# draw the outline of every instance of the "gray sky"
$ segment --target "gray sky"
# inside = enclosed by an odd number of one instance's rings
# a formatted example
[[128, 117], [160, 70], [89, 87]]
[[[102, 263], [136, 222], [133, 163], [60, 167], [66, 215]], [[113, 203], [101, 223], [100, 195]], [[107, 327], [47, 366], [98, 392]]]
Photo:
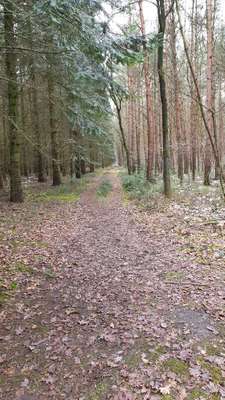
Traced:
[[[144, 10], [146, 26], [148, 33], [153, 32], [157, 29], [157, 18], [156, 7], [148, 1], [144, 1]], [[217, 26], [221, 26], [221, 23], [225, 23], [225, 0], [217, 0], [218, 8]], [[118, 31], [118, 26], [121, 26], [127, 23], [128, 19], [128, 17], [124, 14], [118, 14], [113, 18], [112, 25], [114, 31]], [[187, 14], [190, 10], [192, 2], [192, 0], [182, 0], [182, 3]], [[206, 6], [206, 0], [199, 0], [199, 4], [203, 4], [203, 13], [205, 12]], [[185, 18], [184, 20], [183, 18], [184, 25], [186, 25], [185, 22]], [[184, 14], [183, 17], [184, 18]]]

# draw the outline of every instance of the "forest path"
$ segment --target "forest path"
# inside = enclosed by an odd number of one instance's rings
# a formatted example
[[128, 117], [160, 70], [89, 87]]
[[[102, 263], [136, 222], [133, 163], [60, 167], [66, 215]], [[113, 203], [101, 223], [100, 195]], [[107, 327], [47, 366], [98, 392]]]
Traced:
[[[210, 287], [202, 285], [202, 276], [186, 256], [179, 251], [179, 238], [163, 226], [171, 217], [154, 215], [151, 226], [137, 221], [139, 213], [134, 212], [132, 206], [125, 206], [117, 171], [112, 170], [97, 178], [82, 195], [78, 203], [56, 208], [47, 220], [40, 209], [42, 240], [48, 241], [48, 246], [42, 250], [47, 258], [43, 262], [46, 271], [41, 276], [35, 273], [24, 282], [22, 289], [1, 313], [2, 321], [0, 336], [2, 374], [0, 380], [0, 398], [5, 400], [24, 399], [41, 400], [52, 399], [56, 400], [149, 399], [172, 399], [199, 398], [205, 394], [208, 399], [222, 399], [224, 394], [224, 343], [220, 332], [222, 328], [215, 315], [206, 312], [205, 297]], [[104, 198], [95, 194], [103, 180], [110, 180], [114, 189]], [[53, 271], [46, 267], [51, 262]]]

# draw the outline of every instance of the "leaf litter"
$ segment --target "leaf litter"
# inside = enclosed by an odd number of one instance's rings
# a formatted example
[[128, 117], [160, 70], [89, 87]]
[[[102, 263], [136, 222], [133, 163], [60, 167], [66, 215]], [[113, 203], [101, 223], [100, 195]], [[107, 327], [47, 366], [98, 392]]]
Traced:
[[[1, 325], [0, 330], [0, 398], [6, 400], [22, 399], [113, 400], [202, 399], [225, 399], [224, 288], [224, 261], [221, 256], [224, 246], [224, 232], [222, 224], [209, 224], [210, 210], [208, 199], [180, 203], [172, 202], [159, 209], [150, 211], [141, 210], [131, 203], [124, 207], [119, 179], [114, 173], [109, 173], [107, 177], [114, 187], [111, 194], [103, 203], [96, 195], [96, 189], [101, 183], [101, 176], [97, 178], [76, 203], [32, 202], [17, 206], [2, 204], [0, 256], [2, 262], [1, 293], [8, 293], [0, 308]], [[208, 212], [198, 213], [202, 205], [201, 201]], [[223, 213], [218, 209], [219, 219]]]

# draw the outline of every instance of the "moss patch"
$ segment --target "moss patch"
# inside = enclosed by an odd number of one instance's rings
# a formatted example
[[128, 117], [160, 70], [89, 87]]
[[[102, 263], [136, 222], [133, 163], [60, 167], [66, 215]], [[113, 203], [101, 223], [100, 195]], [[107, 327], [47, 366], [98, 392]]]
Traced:
[[59, 186], [47, 188], [47, 190], [42, 192], [34, 193], [33, 191], [29, 190], [26, 191], [26, 199], [29, 201], [33, 201], [37, 202], [41, 201], [52, 202], [50, 201], [71, 202], [76, 202], [79, 198], [81, 193], [85, 190], [87, 185], [89, 181], [87, 176], [85, 176], [80, 179], [75, 179], [71, 181], [68, 181]]
[[70, 202], [74, 202], [78, 200], [79, 199], [79, 195], [75, 193], [51, 193], [45, 192], [47, 193], [43, 193], [38, 196], [38, 199], [44, 201], [57, 201]]
[[212, 356], [219, 356], [222, 354], [220, 353], [224, 351], [224, 349], [217, 345], [213, 344], [207, 344], [205, 348], [206, 350], [207, 355]]
[[88, 397], [88, 400], [101, 400], [102, 398], [107, 392], [109, 388], [109, 384], [106, 382], [101, 382], [95, 385], [95, 389], [92, 390]]
[[222, 384], [224, 380], [222, 374], [221, 369], [217, 366], [206, 361], [205, 361], [203, 357], [198, 357], [197, 360], [198, 364], [204, 369], [208, 371], [211, 377], [213, 382], [216, 384]]
[[165, 347], [161, 345], [157, 346], [154, 350], [150, 351], [148, 351], [147, 356], [148, 357], [150, 361], [155, 362], [159, 359], [161, 355], [165, 354], [167, 351]]
[[8, 299], [9, 298], [9, 294], [5, 292], [1, 291], [1, 288], [0, 291], [0, 306], [4, 304]]
[[207, 398], [206, 397], [204, 393], [201, 389], [193, 389], [187, 397], [187, 400], [193, 400], [201, 398], [199, 397], [203, 398]]
[[179, 271], [170, 271], [172, 272], [168, 272], [164, 274], [165, 280], [168, 281], [179, 281], [183, 279], [185, 275], [184, 274], [183, 272]]
[[189, 369], [187, 364], [183, 361], [175, 358], [173, 358], [166, 360], [163, 364], [163, 366], [167, 369], [180, 376], [187, 376], [188, 374]]
[[57, 276], [56, 275], [50, 268], [47, 268], [47, 270], [46, 268], [44, 272], [43, 270], [43, 275], [48, 279], [53, 279]]
[[15, 271], [24, 273], [33, 274], [34, 270], [33, 271], [32, 267], [29, 266], [24, 263], [20, 262], [18, 262], [14, 265]]
[[125, 361], [126, 363], [129, 368], [135, 368], [140, 364], [141, 360], [141, 352], [136, 351], [136, 352], [131, 353], [129, 354], [125, 357]]

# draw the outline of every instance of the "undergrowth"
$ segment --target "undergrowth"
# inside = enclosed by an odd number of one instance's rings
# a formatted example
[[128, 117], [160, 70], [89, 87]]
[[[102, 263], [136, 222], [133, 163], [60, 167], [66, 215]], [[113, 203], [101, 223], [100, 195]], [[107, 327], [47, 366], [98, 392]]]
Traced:
[[58, 186], [54, 186], [48, 187], [44, 190], [36, 194], [32, 189], [27, 190], [26, 197], [28, 201], [53, 201], [72, 202], [76, 202], [79, 198], [81, 193], [85, 190], [87, 185], [89, 181], [88, 176], [85, 176], [80, 179], [66, 180], [62, 185]]
[[[163, 181], [161, 176], [155, 177], [155, 182], [151, 182], [146, 180], [145, 171], [142, 170], [139, 174], [128, 175], [124, 170], [118, 172], [122, 182], [122, 186], [128, 200], [137, 200], [139, 204], [145, 206], [152, 200], [156, 200], [163, 192]], [[182, 184], [177, 176], [172, 174], [171, 177], [171, 183], [173, 195], [173, 200], [178, 201], [186, 201], [191, 199], [196, 196], [209, 201], [212, 202], [212, 201], [218, 205], [221, 205], [221, 202], [218, 185], [218, 182], [212, 182], [212, 186], [207, 187], [202, 184], [202, 180], [199, 176], [194, 183], [192, 182], [189, 176], [185, 176]]]
[[107, 196], [112, 190], [112, 186], [111, 182], [107, 179], [104, 179], [99, 186], [97, 190], [97, 196], [100, 197], [107, 197]]
[[146, 180], [144, 172], [140, 173], [141, 174], [127, 175], [122, 173], [120, 174], [122, 182], [122, 186], [124, 191], [127, 195], [129, 199], [134, 200], [149, 200], [149, 199], [162, 193], [162, 182], [160, 181], [155, 183], [149, 182]]

